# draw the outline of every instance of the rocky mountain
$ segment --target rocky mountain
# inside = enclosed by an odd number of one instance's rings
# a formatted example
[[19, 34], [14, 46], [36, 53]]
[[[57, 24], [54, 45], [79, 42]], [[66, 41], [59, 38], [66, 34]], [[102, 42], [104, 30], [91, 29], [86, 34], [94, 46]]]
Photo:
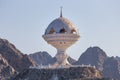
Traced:
[[68, 58], [68, 62], [71, 64], [77, 63], [76, 62], [76, 60], [69, 56]]
[[[54, 57], [53, 57], [46, 52], [39, 52], [31, 54], [29, 56], [25, 54], [24, 54], [21, 52], [12, 44], [7, 40], [5, 39], [1, 39], [0, 37], [0, 80], [3, 80], [8, 78], [18, 72], [20, 72], [25, 69], [28, 69], [29, 66], [35, 66], [36, 64], [36, 63], [40, 65], [41, 64], [45, 65], [52, 64], [56, 62], [56, 58]], [[104, 51], [98, 47], [92, 47], [88, 48], [79, 58], [78, 61], [74, 60], [73, 58], [69, 57], [68, 60], [71, 64], [79, 65], [86, 64], [84, 65], [89, 65], [89, 64], [93, 66], [95, 65], [98, 70], [102, 72], [103, 76], [106, 77], [114, 78], [116, 80], [120, 80], [120, 57], [116, 56], [118, 57], [108, 57]]]
[[19, 51], [16, 47], [7, 40], [5, 39], [0, 39], [0, 53], [6, 60], [9, 64], [10, 65], [17, 71], [19, 72], [26, 68], [27, 68], [32, 65], [33, 66], [36, 64], [32, 61], [33, 60], [28, 57], [30, 56], [25, 55]]
[[90, 65], [89, 64], [93, 66], [95, 65], [98, 70], [102, 72], [103, 76], [108, 78], [112, 78], [116, 80], [120, 80], [120, 62], [119, 57], [108, 57], [104, 51], [98, 47], [91, 47], [89, 48], [83, 53], [75, 64], [78, 65], [82, 65], [82, 64], [86, 65]]
[[103, 67], [103, 71], [102, 72], [105, 77], [109, 77], [115, 79], [116, 80], [120, 80], [120, 61], [114, 57], [108, 57], [106, 61], [104, 62]]
[[[71, 64], [78, 65], [82, 65], [82, 64], [86, 65], [90, 65], [89, 64], [93, 66], [96, 66], [97, 70], [101, 71], [104, 77], [114, 78], [114, 79], [118, 80], [120, 79], [119, 75], [120, 77], [120, 61], [119, 57], [108, 57], [106, 54], [101, 48], [97, 47], [92, 47], [88, 48], [79, 58], [78, 61], [74, 60], [73, 58], [69, 57], [68, 60]], [[51, 56], [46, 52], [40, 52], [36, 53], [30, 54], [30, 56], [33, 60], [39, 64], [48, 65], [49, 63], [53, 63], [57, 60], [55, 58]]]
[[3, 57], [2, 56], [0, 53], [0, 80], [7, 80], [8, 79], [15, 74], [15, 71], [13, 67], [8, 64], [7, 60]]
[[107, 58], [107, 56], [105, 52], [101, 49], [98, 47], [91, 47], [87, 49], [80, 57], [76, 63], [76, 64], [83, 65], [81, 64], [89, 65], [89, 64], [93, 66], [96, 66], [97, 69], [101, 71], [103, 70], [103, 66], [104, 62]]
[[37, 52], [29, 55], [37, 64], [42, 65], [40, 64], [45, 65], [51, 64], [55, 62], [55, 58], [54, 60], [51, 55], [48, 54], [50, 53], [48, 53], [44, 51], [45, 52]]
[[120, 57], [116, 56], [115, 58], [120, 61]]
[[[39, 52], [33, 53], [28, 56], [32, 57], [30, 58], [34, 60], [32, 61], [35, 61], [38, 65], [42, 65], [40, 64], [45, 65], [54, 64], [56, 62], [56, 58], [51, 56], [50, 54], [44, 51], [43, 52]], [[68, 57], [68, 61], [72, 64], [73, 64], [77, 61], [76, 60], [70, 57]]]

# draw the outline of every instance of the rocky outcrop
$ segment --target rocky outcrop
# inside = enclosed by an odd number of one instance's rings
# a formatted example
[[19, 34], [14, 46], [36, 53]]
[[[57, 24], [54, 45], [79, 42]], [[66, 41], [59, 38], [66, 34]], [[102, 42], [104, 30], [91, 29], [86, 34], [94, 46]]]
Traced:
[[81, 64], [89, 65], [89, 64], [93, 66], [96, 66], [97, 69], [101, 71], [103, 70], [103, 66], [104, 62], [107, 58], [107, 56], [105, 52], [101, 49], [98, 47], [91, 47], [89, 48], [81, 55], [79, 59], [76, 63], [76, 64], [83, 65]]
[[103, 80], [101, 79], [102, 77], [99, 71], [98, 72], [95, 68], [91, 67], [69, 67], [71, 68], [66, 68], [52, 69], [27, 69], [20, 73], [14, 78], [12, 79], [15, 80], [79, 80], [77, 79], [82, 80], [82, 79], [85, 80], [95, 80], [99, 79], [97, 80]]
[[120, 61], [120, 57], [116, 56], [115, 58]]
[[50, 53], [48, 53], [44, 51], [45, 52], [37, 52], [29, 55], [37, 64], [42, 65], [40, 64], [45, 65], [46, 65], [54, 63], [55, 61], [52, 57], [52, 56], [48, 54]]
[[[29, 55], [31, 59], [37, 63], [38, 65], [42, 65], [40, 64], [45, 65], [54, 64], [56, 62], [56, 58], [51, 56], [50, 54], [44, 51], [43, 52], [39, 52], [33, 53]], [[76, 60], [70, 57], [68, 57], [68, 61], [72, 64], [73, 64], [77, 61]]]
[[81, 55], [79, 59], [75, 64], [80, 65], [84, 64], [85, 65], [89, 65], [89, 64], [93, 66], [95, 65], [97, 69], [98, 70], [102, 72], [100, 73], [102, 73], [104, 77], [113, 79], [118, 80], [120, 79], [120, 58], [118, 57], [108, 57], [104, 51], [98, 47], [91, 47], [89, 48]]
[[18, 50], [14, 45], [9, 42], [7, 41], [9, 40], [4, 39], [0, 39], [0, 54], [6, 59], [9, 64], [10, 65], [17, 71], [19, 72], [26, 68], [28, 68], [29, 66], [33, 66], [36, 64], [28, 57], [30, 56], [25, 55]]
[[[77, 62], [73, 59], [69, 57], [68, 60], [71, 64], [80, 65], [84, 64], [85, 65], [89, 65], [89, 64], [93, 66], [96, 66], [97, 70], [101, 71], [104, 77], [109, 78], [115, 78], [117, 80], [118, 78], [118, 80], [120, 79], [119, 75], [120, 77], [120, 61], [119, 57], [111, 57], [113, 58], [108, 57], [104, 51], [98, 47], [91, 47], [87, 49], [80, 57]], [[32, 54], [30, 55], [35, 55], [37, 56], [32, 59], [37, 59], [38, 57], [38, 62], [42, 61], [42, 64], [44, 64], [44, 61], [48, 66], [48, 63], [52, 63], [50, 62], [51, 60], [53, 64], [55, 62], [56, 62], [55, 56], [53, 59], [47, 52], [44, 53], [40, 52], [42, 53], [37, 53], [41, 55]]]
[[68, 62], [71, 64], [77, 63], [76, 62], [76, 60], [69, 56], [68, 58]]
[[[56, 58], [51, 56], [46, 52], [39, 52], [32, 54], [29, 55], [29, 56], [20, 52], [15, 46], [6, 40], [4, 39], [0, 39], [0, 80], [3, 80], [10, 77], [11, 76], [15, 73], [18, 72], [20, 72], [25, 69], [29, 68], [29, 66], [34, 66], [36, 65], [35, 62], [38, 64], [48, 65], [49, 64], [54, 64], [56, 62]], [[104, 51], [98, 47], [91, 47], [87, 49], [80, 57], [77, 62], [73, 58], [69, 57], [68, 60], [71, 64], [79, 65], [83, 64], [87, 65], [91, 64], [93, 66], [95, 65], [98, 70], [101, 71], [104, 76], [104, 77], [108, 77], [113, 78], [117, 80], [119, 80], [120, 79], [119, 75], [120, 77], [120, 57], [108, 57]]]
[[0, 80], [6, 80], [10, 78], [10, 77], [14, 75], [15, 71], [13, 67], [9, 65], [6, 59], [3, 58], [5, 57], [2, 57], [1, 53], [0, 55]]
[[111, 57], [107, 58], [107, 59], [104, 63], [103, 67], [103, 71], [102, 72], [105, 77], [107, 77], [112, 78], [116, 80], [120, 80], [120, 61], [114, 57]]

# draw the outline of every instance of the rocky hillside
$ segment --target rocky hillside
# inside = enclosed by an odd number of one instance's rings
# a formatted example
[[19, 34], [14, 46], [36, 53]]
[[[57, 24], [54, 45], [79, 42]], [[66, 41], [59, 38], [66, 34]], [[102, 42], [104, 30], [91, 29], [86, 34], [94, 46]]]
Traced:
[[[34, 60], [32, 61], [35, 61], [38, 65], [42, 65], [40, 64], [45, 65], [54, 64], [56, 62], [56, 58], [51, 56], [50, 54], [44, 51], [43, 52], [39, 52], [33, 53], [28, 56], [32, 57], [30, 58]], [[77, 61], [76, 60], [70, 57], [68, 57], [68, 61], [72, 64], [73, 64]]]
[[120, 61], [114, 57], [108, 57], [106, 61], [104, 62], [103, 67], [104, 67], [102, 73], [103, 71], [103, 75], [106, 77], [114, 78], [116, 80], [120, 80]]
[[13, 67], [8, 64], [7, 60], [3, 57], [2, 56], [0, 53], [0, 80], [4, 80], [8, 79], [12, 76], [14, 75], [15, 71]]
[[115, 58], [120, 61], [120, 57], [116, 56]]
[[76, 62], [76, 60], [69, 56], [68, 58], [68, 62], [71, 64], [75, 64]]
[[103, 80], [101, 75], [95, 68], [91, 67], [69, 67], [71, 68], [66, 68], [52, 69], [34, 69], [36, 68], [31, 69], [27, 69], [20, 73], [15, 77], [14, 76], [13, 80]]
[[91, 47], [89, 48], [81, 55], [76, 64], [80, 64], [80, 65], [84, 64], [87, 65], [91, 64], [93, 67], [95, 65], [98, 70], [102, 71], [103, 69], [103, 64], [106, 59], [107, 59], [107, 55], [106, 54], [103, 50], [98, 47]]
[[50, 55], [46, 52], [37, 52], [29, 55], [37, 64], [42, 65], [40, 64], [45, 65], [51, 64], [55, 62], [55, 58], [54, 60], [51, 55]]
[[9, 64], [10, 65], [17, 71], [19, 72], [26, 68], [27, 68], [32, 65], [35, 65], [33, 61], [28, 57], [30, 56], [25, 55], [18, 50], [14, 45], [9, 42], [7, 41], [9, 40], [4, 39], [0, 39], [0, 53], [6, 60]]
[[[104, 51], [98, 47], [91, 47], [89, 48], [82, 54], [78, 60], [79, 61], [74, 60], [74, 59], [69, 57], [68, 60], [71, 64], [78, 65], [82, 65], [82, 64], [86, 65], [90, 65], [89, 64], [93, 66], [96, 66], [97, 70], [101, 71], [104, 77], [108, 77], [113, 78], [117, 80], [118, 80], [120, 79], [119, 75], [120, 77], [120, 61], [119, 57], [108, 57]], [[30, 54], [30, 56], [33, 60], [39, 64], [48, 65], [49, 63], [53, 63], [57, 60], [56, 59], [51, 57], [47, 52], [40, 52], [36, 53]]]
[[104, 51], [98, 47], [91, 47], [87, 49], [80, 57], [76, 63], [77, 65], [86, 64], [84, 65], [90, 64], [91, 65], [95, 65], [98, 70], [102, 72], [103, 76], [106, 77], [112, 78], [116, 80], [120, 80], [120, 61], [118, 57], [108, 57]]
[[[29, 67], [29, 66], [33, 66], [37, 64], [41, 64], [45, 65], [52, 64], [55, 62], [56, 62], [56, 58], [51, 56], [46, 52], [39, 52], [31, 54], [29, 56], [22, 53], [12, 44], [8, 41], [4, 39], [1, 39], [0, 37], [0, 80], [4, 80], [4, 78], [8, 78], [14, 74], [14, 73], [19, 72], [20, 72], [25, 69]], [[104, 51], [98, 47], [91, 47], [89, 48], [82, 54], [78, 60], [79, 61], [74, 60], [73, 58], [69, 57], [68, 60], [71, 64], [79, 65], [83, 64], [87, 65], [92, 64], [90, 65], [95, 65], [98, 70], [101, 71], [104, 76], [104, 77], [108, 77], [113, 78], [117, 80], [120, 80], [120, 57], [108, 57]]]

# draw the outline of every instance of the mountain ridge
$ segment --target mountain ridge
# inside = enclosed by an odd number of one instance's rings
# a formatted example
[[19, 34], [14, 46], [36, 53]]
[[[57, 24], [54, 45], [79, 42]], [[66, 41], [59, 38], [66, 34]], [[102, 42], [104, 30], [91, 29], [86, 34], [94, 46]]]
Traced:
[[[38, 65], [42, 65], [40, 64], [45, 65], [54, 64], [56, 62], [56, 58], [51, 56], [48, 52], [44, 51], [43, 52], [39, 51], [40, 52], [33, 53], [28, 55], [32, 58], [30, 59], [34, 59], [32, 60], [35, 61]], [[73, 64], [77, 61], [69, 56], [68, 59], [68, 61], [72, 64]]]
[[[0, 66], [0, 70], [1, 70], [0, 74], [3, 73], [5, 74], [0, 76], [4, 76], [2, 77], [5, 78], [7, 77], [4, 75], [8, 75], [8, 77], [9, 77], [13, 75], [17, 72], [20, 72], [25, 69], [29, 68], [29, 66], [35, 66], [39, 61], [39, 65], [41, 64], [45, 65], [52, 64], [56, 61], [55, 57], [52, 57], [49, 53], [45, 52], [37, 52], [37, 54], [34, 58], [38, 59], [38, 61], [34, 60], [30, 55], [36, 54], [34, 53], [29, 55], [25, 54], [24, 54], [17, 49], [14, 45], [7, 40], [5, 39], [1, 39], [0, 37], [0, 63], [1, 61]], [[98, 70], [101, 71], [104, 77], [108, 77], [112, 78], [116, 80], [119, 80], [120, 79], [119, 75], [120, 77], [120, 57], [116, 56], [118, 57], [111, 57], [107, 56], [107, 55], [101, 48], [97, 47], [90, 47], [83, 53], [82, 54], [77, 61], [74, 59], [70, 57], [68, 59], [69, 62], [74, 65], [80, 65], [84, 64], [85, 65], [89, 65], [89, 64], [93, 66], [95, 65]], [[4, 73], [3, 68], [5, 67], [8, 71], [8, 73]], [[10, 72], [11, 72], [11, 74], [7, 74]], [[37, 56], [38, 58], [35, 57]]]
[[[0, 76], [3, 76], [3, 80], [4, 80], [5, 77], [5, 80], [6, 80], [6, 77], [10, 78], [8, 77], [12, 76], [17, 73], [22, 71], [26, 68], [29, 68], [29, 66], [34, 66], [35, 64], [29, 56], [24, 54], [17, 49], [14, 45], [7, 40], [5, 39], [1, 39], [0, 37], [0, 61], [1, 59], [0, 63], [1, 61], [0, 70]], [[9, 76], [6, 76], [7, 75]]]
[[[107, 78], [112, 78], [118, 80], [119, 80], [120, 76], [119, 78], [120, 74], [119, 75], [120, 71], [119, 68], [120, 70], [120, 63], [119, 65], [120, 62], [119, 57], [111, 57], [107, 56], [106, 52], [104, 51], [100, 48], [96, 46], [94, 47], [90, 47], [83, 53], [82, 54], [76, 62], [76, 60], [71, 64], [76, 65], [88, 65], [95, 66], [97, 69], [98, 70], [101, 72], [102, 72], [103, 76]], [[53, 59], [51, 56], [51, 60], [54, 59], [55, 60], [54, 56]], [[46, 52], [48, 56], [50, 54]], [[44, 54], [44, 52], [42, 53], [41, 51], [40, 55], [41, 53]], [[115, 64], [113, 67], [112, 64]], [[31, 55], [35, 55], [33, 54], [35, 53], [31, 54]], [[69, 60], [67, 60], [71, 62], [70, 63], [72, 62]], [[117, 71], [118, 74], [116, 74]], [[74, 60], [73, 57], [72, 59]], [[112, 77], [110, 76], [113, 75]], [[112, 71], [111, 69], [112, 67]], [[44, 57], [45, 59], [45, 56]]]

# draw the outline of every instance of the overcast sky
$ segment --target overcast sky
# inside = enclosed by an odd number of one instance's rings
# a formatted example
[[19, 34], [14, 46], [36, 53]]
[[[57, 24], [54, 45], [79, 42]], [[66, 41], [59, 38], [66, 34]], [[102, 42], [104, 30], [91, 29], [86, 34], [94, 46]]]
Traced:
[[8, 40], [12, 43], [21, 51], [26, 54], [28, 54], [40, 51], [46, 51], [50, 53], [53, 57], [56, 53], [56, 49], [49, 45], [43, 40], [42, 35], [44, 34], [45, 30], [47, 27], [52, 21], [60, 16], [60, 7], [63, 6], [63, 15], [66, 19], [67, 18], [73, 22], [79, 30], [81, 37], [78, 42], [67, 50], [68, 55], [72, 57], [77, 59], [88, 47], [93, 46], [98, 46], [104, 50], [109, 56], [120, 56], [120, 0], [0, 0], [0, 37]]

